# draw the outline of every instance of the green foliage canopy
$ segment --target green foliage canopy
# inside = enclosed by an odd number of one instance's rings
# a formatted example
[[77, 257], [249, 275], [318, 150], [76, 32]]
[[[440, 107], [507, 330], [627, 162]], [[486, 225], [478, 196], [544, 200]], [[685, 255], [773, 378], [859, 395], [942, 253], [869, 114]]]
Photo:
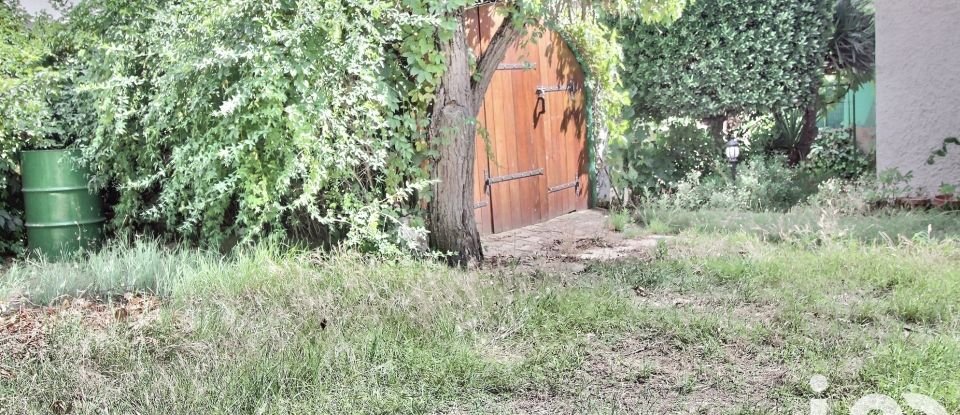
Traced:
[[700, 119], [801, 107], [813, 98], [816, 82], [823, 75], [825, 50], [824, 35], [829, 23], [832, 0], [699, 0], [688, 6], [681, 18], [669, 26], [643, 23], [634, 19], [621, 23], [625, 56], [625, 85], [631, 92], [635, 115], [648, 119], [663, 119], [673, 116], [682, 116]]
[[22, 248], [20, 241], [22, 230], [18, 159], [20, 149], [48, 147], [58, 131], [58, 125], [53, 118], [53, 102], [56, 98], [55, 87], [59, 84], [60, 78], [58, 73], [45, 66], [45, 62], [51, 57], [49, 40], [56, 25], [44, 17], [32, 19], [14, 0], [0, 0], [0, 254], [16, 252]]
[[72, 65], [78, 113], [85, 115], [74, 130], [86, 158], [96, 172], [98, 184], [119, 190], [116, 225], [123, 227], [160, 226], [163, 232], [216, 246], [232, 239], [249, 240], [282, 236], [306, 223], [322, 223], [332, 238], [363, 244], [389, 219], [404, 214], [401, 202], [386, 206], [381, 202], [407, 190], [407, 183], [425, 179], [421, 166], [428, 154], [424, 136], [428, 109], [444, 66], [434, 39], [448, 35], [456, 22], [446, 16], [463, 2], [407, 0], [399, 8], [395, 2], [355, 0], [325, 1], [248, 0], [230, 1], [81, 1], [69, 16], [78, 61]]
[[[446, 64], [436, 42], [450, 36], [458, 21], [457, 11], [474, 3], [470, 0], [255, 0], [80, 0], [67, 14], [64, 29], [41, 36], [32, 36], [24, 13], [4, 2], [2, 88], [4, 111], [0, 126], [0, 169], [14, 172], [18, 150], [55, 144], [78, 146], [95, 174], [93, 186], [108, 190], [115, 202], [114, 228], [146, 230], [175, 239], [189, 239], [212, 247], [264, 238], [282, 238], [300, 232], [384, 251], [398, 241], [383, 229], [408, 226], [400, 217], [417, 214], [412, 195], [426, 181], [434, 146], [427, 137], [431, 107]], [[613, 34], [598, 18], [574, 18], [570, 1], [504, 1], [504, 9], [519, 16], [518, 22], [554, 21], [575, 45], [580, 45], [597, 99], [596, 111], [603, 124], [622, 129], [615, 121], [626, 99], [618, 91], [619, 47]], [[686, 0], [622, 0], [586, 5], [589, 15], [621, 10], [651, 23], [677, 17]]]
[[[334, 232], [331, 238], [358, 244], [384, 240], [378, 229], [415, 209], [415, 204], [384, 206], [381, 202], [407, 190], [407, 184], [424, 182], [432, 151], [426, 136], [430, 110], [445, 63], [436, 41], [450, 35], [458, 23], [456, 12], [471, 1], [411, 0], [253, 1], [86, 0], [70, 13], [71, 33], [78, 58], [73, 70], [78, 117], [74, 132], [101, 185], [118, 188], [117, 227], [161, 226], [164, 233], [216, 245], [231, 239], [251, 240], [266, 235], [281, 238], [306, 223], [321, 223]], [[646, 5], [640, 14], [653, 22], [675, 16], [684, 0], [644, 0], [625, 3]], [[565, 3], [528, 1], [505, 4], [524, 21], [555, 17], [549, 7]], [[608, 60], [594, 59], [603, 79], [610, 80]], [[602, 34], [575, 29], [576, 39], [603, 38]]]

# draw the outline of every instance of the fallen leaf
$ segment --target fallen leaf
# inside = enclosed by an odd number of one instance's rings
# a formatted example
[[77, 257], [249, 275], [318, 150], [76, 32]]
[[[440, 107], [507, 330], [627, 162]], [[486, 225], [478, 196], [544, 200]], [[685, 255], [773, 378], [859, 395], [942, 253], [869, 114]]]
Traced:
[[114, 315], [117, 320], [126, 320], [129, 314], [125, 307], [119, 307], [114, 310]]
[[58, 415], [63, 415], [72, 412], [73, 408], [73, 402], [67, 402], [59, 400], [55, 400], [51, 406], [51, 412]]

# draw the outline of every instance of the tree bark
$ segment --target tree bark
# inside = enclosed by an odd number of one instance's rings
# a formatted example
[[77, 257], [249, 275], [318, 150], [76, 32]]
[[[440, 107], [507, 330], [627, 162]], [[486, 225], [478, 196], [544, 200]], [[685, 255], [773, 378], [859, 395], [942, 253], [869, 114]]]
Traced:
[[473, 184], [476, 128], [473, 120], [476, 115], [469, 65], [469, 51], [463, 24], [459, 24], [451, 39], [440, 44], [447, 63], [447, 69], [441, 80], [441, 84], [434, 104], [432, 122], [430, 130], [430, 140], [438, 150], [439, 154], [432, 167], [432, 177], [438, 180], [433, 189], [433, 198], [429, 205], [430, 246], [435, 250], [452, 254], [447, 261], [452, 265], [466, 266], [472, 261], [482, 259], [482, 248], [474, 214], [474, 193]]
[[812, 95], [810, 102], [804, 110], [803, 119], [803, 126], [796, 144], [790, 153], [788, 162], [792, 167], [807, 159], [812, 149], [814, 143], [819, 134], [818, 121], [818, 110], [820, 103], [820, 94], [821, 80], [816, 80], [812, 86]]
[[727, 118], [726, 114], [705, 118], [702, 121], [707, 125], [709, 134], [713, 139], [716, 145], [722, 149], [725, 145], [727, 140], [726, 136], [725, 125]]
[[509, 48], [519, 40], [521, 33], [514, 27], [513, 16], [507, 15], [492, 38], [489, 44], [477, 64], [477, 75], [474, 79], [472, 86], [474, 97], [474, 103], [478, 109], [482, 103], [488, 88], [499, 65], [503, 60]]
[[478, 62], [478, 77], [472, 79], [469, 63], [470, 50], [468, 46], [461, 11], [459, 24], [450, 40], [440, 45], [447, 64], [433, 109], [432, 125], [429, 132], [431, 141], [437, 149], [439, 154], [432, 167], [432, 177], [439, 182], [433, 186], [433, 198], [428, 207], [428, 222], [431, 248], [437, 251], [449, 253], [448, 261], [451, 265], [464, 266], [483, 259], [483, 254], [474, 211], [474, 165], [476, 149], [476, 114], [497, 67], [504, 57], [510, 45], [519, 38], [519, 32], [513, 28], [512, 19], [508, 16], [492, 39], [486, 51]]

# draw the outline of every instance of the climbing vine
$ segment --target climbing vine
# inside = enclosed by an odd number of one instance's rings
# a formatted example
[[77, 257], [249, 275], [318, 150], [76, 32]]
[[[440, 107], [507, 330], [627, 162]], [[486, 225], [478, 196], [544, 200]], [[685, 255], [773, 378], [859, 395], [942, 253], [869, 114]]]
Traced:
[[[40, 118], [11, 117], [10, 100], [6, 101], [0, 132], [4, 144], [0, 169], [15, 170], [14, 154], [21, 149], [55, 145], [79, 147], [94, 174], [91, 183], [111, 199], [113, 229], [143, 232], [219, 248], [246, 241], [304, 236], [326, 243], [388, 251], [422, 235], [417, 217], [438, 143], [428, 142], [432, 108], [447, 64], [439, 47], [461, 23], [458, 11], [475, 3], [471, 0], [80, 0], [67, 12], [63, 29], [44, 37], [43, 52], [29, 55], [30, 69], [3, 73], [2, 94], [34, 87], [36, 100], [20, 100], [21, 114]], [[599, 4], [562, 1], [504, 1], [503, 7], [518, 23], [553, 22], [578, 52], [588, 74], [594, 136], [622, 135], [620, 112], [627, 100], [619, 85], [620, 52], [616, 34], [603, 24], [602, 14], [622, 9], [655, 21], [677, 17], [685, 0], [624, 0]], [[23, 15], [17, 12], [16, 35], [27, 33]], [[588, 11], [589, 19], [570, 12], [572, 4]], [[50, 83], [24, 82], [46, 73]], [[4, 20], [4, 35], [12, 27]]]
[[[623, 144], [630, 129], [630, 120], [635, 115], [631, 108], [631, 94], [624, 84], [624, 77], [629, 78], [634, 70], [625, 57], [623, 45], [624, 37], [620, 35], [621, 26], [628, 24], [643, 24], [669, 27], [682, 16], [691, 1], [681, 0], [621, 1], [607, 2], [606, 7], [582, 8], [578, 11], [563, 8], [563, 2], [558, 3], [559, 9], [553, 13], [554, 25], [573, 50], [585, 71], [589, 103], [588, 112], [588, 132], [591, 144], [592, 176], [596, 179], [593, 191], [611, 180], [608, 167], [611, 157], [620, 157], [617, 146]], [[597, 194], [591, 194], [596, 203]]]
[[25, 148], [38, 148], [50, 145], [49, 137], [55, 136], [57, 127], [53, 121], [51, 101], [56, 97], [50, 93], [59, 82], [58, 73], [45, 67], [44, 63], [49, 57], [49, 36], [54, 28], [53, 23], [43, 18], [31, 18], [21, 9], [16, 1], [0, 0], [0, 254], [15, 253], [22, 250], [21, 240], [23, 231], [22, 206], [19, 188], [19, 152]]
[[139, 229], [152, 228], [172, 237], [192, 239], [211, 246], [266, 237], [281, 238], [296, 233], [358, 245], [385, 242], [378, 232], [408, 213], [407, 196], [427, 178], [421, 164], [430, 153], [424, 137], [428, 111], [445, 65], [435, 43], [459, 23], [450, 14], [466, 1], [405, 0], [398, 8], [397, 2], [353, 0], [326, 1], [244, 0], [233, 1], [87, 0], [70, 12], [72, 38], [75, 103], [86, 122], [74, 124], [73, 135], [96, 174], [96, 185], [117, 189], [115, 227]]
[[[580, 20], [557, 25], [559, 31], [574, 51], [586, 74], [586, 89], [588, 93], [588, 128], [592, 165], [591, 175], [595, 180], [598, 174], [605, 174], [608, 153], [607, 143], [622, 141], [630, 125], [623, 117], [623, 112], [630, 104], [629, 94], [624, 90], [621, 79], [622, 52], [617, 33], [600, 20]], [[594, 193], [591, 198], [597, 198]]]

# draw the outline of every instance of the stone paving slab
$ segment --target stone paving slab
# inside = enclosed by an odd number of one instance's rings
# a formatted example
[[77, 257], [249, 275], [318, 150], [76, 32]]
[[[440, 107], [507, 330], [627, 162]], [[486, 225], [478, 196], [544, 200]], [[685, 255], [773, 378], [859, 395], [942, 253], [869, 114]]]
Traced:
[[526, 258], [564, 257], [591, 260], [614, 259], [620, 257], [640, 255], [655, 247], [662, 237], [628, 238], [621, 233], [616, 232], [609, 227], [607, 211], [599, 210], [587, 210], [564, 215], [546, 222], [498, 234], [484, 236], [482, 240], [485, 256], [492, 258], [503, 257]]

